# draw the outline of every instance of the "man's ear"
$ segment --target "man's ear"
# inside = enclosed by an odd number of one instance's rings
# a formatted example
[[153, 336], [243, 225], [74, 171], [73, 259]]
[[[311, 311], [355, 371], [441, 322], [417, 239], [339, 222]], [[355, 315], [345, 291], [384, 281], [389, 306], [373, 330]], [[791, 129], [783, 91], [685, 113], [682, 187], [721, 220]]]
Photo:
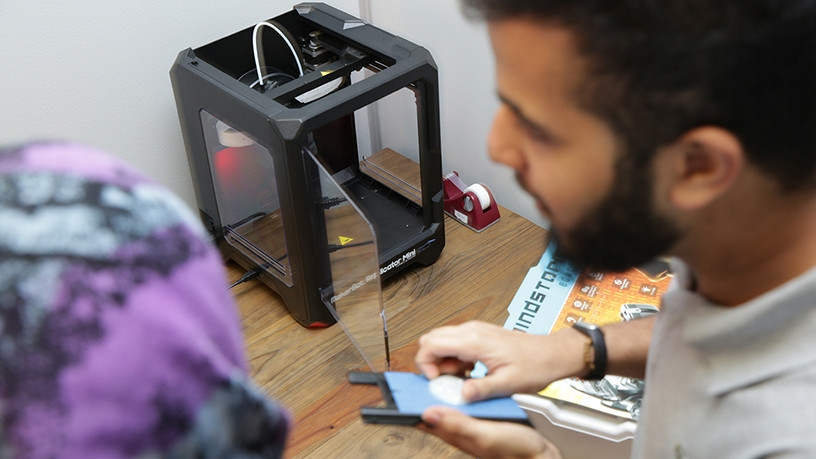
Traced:
[[745, 154], [740, 142], [730, 131], [717, 127], [704, 126], [690, 130], [671, 146], [672, 183], [670, 197], [675, 206], [687, 210], [695, 210], [704, 207], [716, 199], [733, 186], [745, 166]]

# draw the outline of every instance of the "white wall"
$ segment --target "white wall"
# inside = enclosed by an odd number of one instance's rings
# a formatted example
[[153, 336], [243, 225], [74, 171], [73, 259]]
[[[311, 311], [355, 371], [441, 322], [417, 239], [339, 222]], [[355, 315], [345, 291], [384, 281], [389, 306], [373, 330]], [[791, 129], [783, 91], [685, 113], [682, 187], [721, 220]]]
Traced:
[[[0, 146], [36, 139], [59, 138], [91, 144], [109, 151], [134, 164], [181, 196], [193, 208], [195, 201], [168, 73], [179, 51], [191, 47], [195, 48], [292, 8], [293, 0], [249, 0], [238, 2], [198, 0], [112, 2], [107, 0], [83, 0], [75, 2], [0, 2]], [[468, 23], [461, 16], [457, 0], [372, 0], [370, 5], [371, 23], [430, 49], [440, 69], [443, 155], [444, 171], [458, 170], [465, 183], [482, 182], [491, 188], [499, 203], [541, 224], [532, 201], [518, 188], [509, 170], [489, 163], [484, 144], [495, 107], [492, 57], [483, 25]], [[329, 4], [354, 15], [368, 12], [365, 0], [325, 0]]]
[[[289, 10], [296, 0], [247, 0], [230, 2], [211, 0], [150, 0], [134, 1], [80, 0], [71, 2], [0, 1], [0, 146], [36, 139], [66, 139], [94, 145], [118, 155], [141, 169], [181, 196], [192, 208], [196, 205], [168, 72], [179, 52], [190, 47], [195, 48]], [[352, 14], [358, 14], [358, 0], [328, 0], [325, 2]]]

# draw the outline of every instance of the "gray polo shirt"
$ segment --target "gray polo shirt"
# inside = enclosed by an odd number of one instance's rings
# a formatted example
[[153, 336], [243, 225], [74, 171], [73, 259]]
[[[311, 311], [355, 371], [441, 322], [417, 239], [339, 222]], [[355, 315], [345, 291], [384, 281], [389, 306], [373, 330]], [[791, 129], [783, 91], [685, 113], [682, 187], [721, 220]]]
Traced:
[[632, 458], [750, 458], [767, 457], [816, 458], [816, 268], [761, 296], [738, 307], [728, 308], [712, 304], [689, 288], [692, 284], [689, 270], [681, 263], [673, 261], [674, 281], [664, 296], [662, 309], [655, 326], [647, 366], [645, 395]]

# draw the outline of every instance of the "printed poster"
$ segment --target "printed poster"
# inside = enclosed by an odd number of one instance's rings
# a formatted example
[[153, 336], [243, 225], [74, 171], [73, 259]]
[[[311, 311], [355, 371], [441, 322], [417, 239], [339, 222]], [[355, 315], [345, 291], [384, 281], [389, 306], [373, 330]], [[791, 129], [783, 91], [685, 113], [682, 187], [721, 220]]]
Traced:
[[[647, 316], [657, 312], [660, 304], [660, 297], [667, 289], [672, 277], [667, 261], [658, 260], [622, 273], [604, 273], [578, 269], [566, 261], [555, 256], [555, 245], [551, 243], [537, 265], [529, 270], [508, 308], [508, 318], [503, 327], [528, 333], [547, 334], [581, 321], [600, 325]], [[555, 382], [539, 393], [543, 396], [588, 407], [627, 419], [638, 419], [644, 381], [638, 379], [608, 376], [599, 381], [585, 381], [575, 377]], [[477, 377], [485, 375], [486, 368], [479, 363], [471, 374]]]

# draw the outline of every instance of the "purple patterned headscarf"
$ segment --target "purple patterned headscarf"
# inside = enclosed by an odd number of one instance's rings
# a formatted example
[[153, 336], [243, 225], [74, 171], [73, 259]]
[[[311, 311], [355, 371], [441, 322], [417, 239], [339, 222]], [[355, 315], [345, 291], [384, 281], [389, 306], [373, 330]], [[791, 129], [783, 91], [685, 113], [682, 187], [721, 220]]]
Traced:
[[0, 421], [0, 457], [225, 457], [281, 457], [289, 422], [287, 413], [258, 391], [249, 380], [239, 321], [229, 294], [221, 260], [191, 212], [171, 193], [110, 155], [82, 146], [62, 143], [40, 143], [0, 151]]

